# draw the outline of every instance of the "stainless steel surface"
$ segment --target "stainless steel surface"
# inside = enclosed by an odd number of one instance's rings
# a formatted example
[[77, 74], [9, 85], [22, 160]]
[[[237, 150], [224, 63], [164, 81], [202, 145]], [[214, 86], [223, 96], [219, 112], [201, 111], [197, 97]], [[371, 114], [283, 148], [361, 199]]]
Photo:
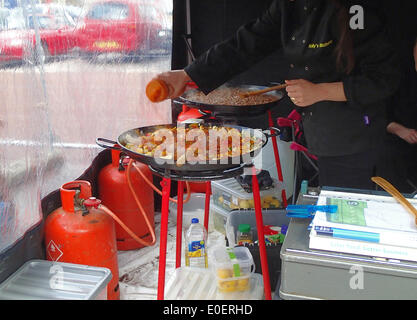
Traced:
[[106, 299], [107, 295], [107, 284], [110, 280], [112, 276], [110, 270], [106, 268], [94, 267], [82, 265], [57, 262], [42, 260], [31, 260], [26, 263], [0, 285], [0, 300], [83, 300]]

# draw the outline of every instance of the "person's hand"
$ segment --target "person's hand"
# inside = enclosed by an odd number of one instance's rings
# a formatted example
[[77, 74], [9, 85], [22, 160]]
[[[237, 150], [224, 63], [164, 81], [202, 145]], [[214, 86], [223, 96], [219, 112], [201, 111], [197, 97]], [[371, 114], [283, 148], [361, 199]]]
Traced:
[[391, 133], [392, 134], [396, 135], [410, 144], [417, 144], [417, 130], [410, 128], [404, 126], [396, 122], [391, 122], [387, 127], [387, 131]]
[[191, 79], [188, 75], [184, 70], [171, 70], [173, 71], [164, 72], [159, 74], [154, 78], [164, 81], [168, 87], [169, 92], [167, 99], [173, 99], [183, 94], [186, 88], [187, 82], [191, 81]]
[[397, 134], [398, 136], [410, 144], [417, 144], [417, 130], [404, 127], [405, 128], [400, 129]]
[[287, 85], [286, 90], [290, 98], [294, 104], [300, 107], [306, 107], [311, 105], [322, 100], [321, 95], [321, 91], [319, 85], [313, 83], [309, 81], [302, 79], [298, 79], [296, 80], [286, 80], [285, 82]]

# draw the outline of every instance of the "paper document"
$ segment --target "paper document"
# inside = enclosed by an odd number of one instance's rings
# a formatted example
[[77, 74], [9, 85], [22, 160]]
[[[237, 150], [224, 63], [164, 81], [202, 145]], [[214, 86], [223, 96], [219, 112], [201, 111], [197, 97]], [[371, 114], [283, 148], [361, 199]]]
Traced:
[[[317, 205], [338, 205], [338, 212], [331, 214], [317, 211], [313, 220], [313, 225], [318, 225], [334, 227], [339, 227], [343, 226], [353, 230], [368, 231], [373, 228], [396, 231], [417, 233], [417, 227], [415, 224], [415, 217], [410, 213], [400, 204], [396, 200], [391, 197], [362, 194], [340, 192], [323, 190], [320, 194]], [[410, 198], [410, 202], [417, 208], [417, 201]]]

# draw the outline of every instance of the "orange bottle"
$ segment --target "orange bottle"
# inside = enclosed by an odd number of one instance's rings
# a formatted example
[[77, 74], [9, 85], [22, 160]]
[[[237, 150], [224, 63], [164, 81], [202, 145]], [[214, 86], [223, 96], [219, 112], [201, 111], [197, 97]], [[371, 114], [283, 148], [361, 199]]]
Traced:
[[153, 102], [159, 102], [164, 100], [168, 97], [169, 91], [167, 84], [162, 80], [158, 79], [153, 79], [147, 84], [146, 89], [146, 94], [149, 100]]
[[119, 279], [115, 226], [113, 218], [99, 208], [100, 200], [91, 197], [91, 186], [89, 182], [80, 180], [71, 182], [63, 185], [60, 190], [62, 206], [50, 214], [45, 221], [45, 243], [47, 260], [109, 268], [112, 274], [112, 278], [107, 286], [107, 298], [110, 300], [120, 300]]

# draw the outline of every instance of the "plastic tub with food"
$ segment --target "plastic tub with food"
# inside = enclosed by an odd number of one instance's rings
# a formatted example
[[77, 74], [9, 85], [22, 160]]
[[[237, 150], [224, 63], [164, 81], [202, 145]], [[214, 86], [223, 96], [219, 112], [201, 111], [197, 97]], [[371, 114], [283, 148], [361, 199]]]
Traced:
[[[230, 178], [228, 179], [220, 180], [212, 182], [212, 197], [214, 204], [226, 210], [241, 210], [254, 209], [254, 204], [253, 193], [245, 191], [243, 188], [235, 178]], [[261, 205], [263, 209], [276, 209], [282, 207], [281, 200], [282, 183], [275, 179], [272, 179], [273, 181], [271, 188], [260, 191], [261, 201]]]
[[219, 246], [214, 248], [213, 255], [213, 261], [218, 290], [221, 292], [245, 291], [250, 290], [250, 276], [255, 270], [255, 265], [251, 254], [248, 248], [244, 247], [238, 247], [232, 248]]

